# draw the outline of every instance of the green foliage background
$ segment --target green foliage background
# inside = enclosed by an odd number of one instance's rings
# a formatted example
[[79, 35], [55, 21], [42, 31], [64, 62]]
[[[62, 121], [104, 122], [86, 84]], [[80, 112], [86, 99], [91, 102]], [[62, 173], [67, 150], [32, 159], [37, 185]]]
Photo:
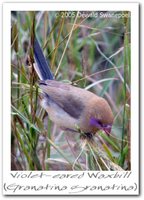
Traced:
[[[130, 12], [110, 12], [99, 11], [91, 13], [89, 12], [74, 12], [76, 11], [54, 12], [41, 11], [33, 12], [17, 12], [13, 11], [11, 14], [11, 101], [12, 105], [11, 128], [11, 169], [14, 170], [107, 170], [115, 170], [115, 167], [108, 167], [114, 164], [126, 170], [130, 170], [131, 166], [130, 151], [131, 143], [130, 132], [130, 76], [131, 72], [130, 19]], [[40, 92], [37, 84], [38, 78], [33, 67], [33, 50], [31, 45], [31, 41], [34, 25], [36, 35], [40, 43], [46, 58], [51, 65], [51, 69], [57, 80], [68, 82], [91, 91], [96, 94], [105, 98], [109, 103], [115, 117], [111, 136], [109, 137], [101, 131], [98, 132], [93, 143], [81, 139], [78, 134], [64, 132], [49, 120], [46, 112], [40, 107]], [[100, 152], [104, 152], [104, 156], [100, 156]], [[105, 157], [108, 158], [109, 165], [106, 160], [104, 162]]]

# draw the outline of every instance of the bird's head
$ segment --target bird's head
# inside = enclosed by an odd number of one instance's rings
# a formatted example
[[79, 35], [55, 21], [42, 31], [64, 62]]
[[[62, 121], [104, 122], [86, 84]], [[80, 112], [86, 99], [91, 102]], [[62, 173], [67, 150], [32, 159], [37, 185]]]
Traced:
[[112, 126], [112, 122], [108, 124], [104, 124], [101, 122], [102, 121], [93, 117], [91, 117], [90, 121], [90, 125], [95, 127], [99, 130], [102, 130], [109, 136], [111, 132]]
[[102, 130], [108, 135], [110, 135], [111, 131], [114, 118], [112, 111], [107, 101], [103, 98], [99, 97], [95, 104], [93, 104], [93, 113], [92, 111], [89, 119], [90, 121], [89, 120], [90, 125], [96, 128], [98, 129], [96, 130]]

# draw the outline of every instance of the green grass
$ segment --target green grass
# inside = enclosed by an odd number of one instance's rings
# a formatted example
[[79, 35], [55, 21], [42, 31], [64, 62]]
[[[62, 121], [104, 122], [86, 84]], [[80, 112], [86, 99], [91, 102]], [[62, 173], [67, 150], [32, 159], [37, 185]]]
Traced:
[[[119, 19], [115, 18], [104, 19], [100, 18], [81, 18], [77, 17], [77, 12], [74, 18], [68, 18], [56, 17], [55, 12], [17, 12], [12, 14], [11, 23], [12, 27], [11, 42], [11, 102], [12, 106], [11, 129], [11, 148], [12, 170], [87, 170], [131, 170], [130, 150], [131, 146], [130, 127], [130, 94], [131, 55], [130, 36], [130, 19], [126, 18]], [[38, 78], [33, 66], [33, 50], [31, 44], [34, 32], [37, 36], [46, 58], [49, 60], [52, 71], [57, 80], [69, 82], [82, 88], [86, 88], [94, 93], [107, 99], [112, 109], [115, 118], [110, 138], [100, 130], [92, 141], [81, 139], [80, 134], [68, 133], [63, 131], [50, 121], [46, 112], [40, 105], [40, 90], [37, 83]]]

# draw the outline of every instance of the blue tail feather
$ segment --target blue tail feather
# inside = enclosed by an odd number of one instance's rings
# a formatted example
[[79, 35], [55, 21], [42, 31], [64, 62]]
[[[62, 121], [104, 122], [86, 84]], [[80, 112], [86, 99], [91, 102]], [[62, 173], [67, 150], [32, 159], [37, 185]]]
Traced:
[[34, 57], [36, 62], [35, 69], [40, 79], [43, 80], [49, 79], [52, 80], [54, 79], [52, 72], [51, 72], [49, 63], [47, 62], [44, 56], [42, 49], [39, 44], [39, 43], [36, 37], [35, 36], [34, 45]]

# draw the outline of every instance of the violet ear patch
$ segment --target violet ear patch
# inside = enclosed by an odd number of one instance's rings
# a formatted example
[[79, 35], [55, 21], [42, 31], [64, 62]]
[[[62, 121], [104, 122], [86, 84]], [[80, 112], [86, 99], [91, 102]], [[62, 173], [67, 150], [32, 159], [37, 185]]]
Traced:
[[93, 117], [91, 118], [90, 119], [90, 125], [94, 126], [100, 129], [104, 128], [103, 127], [100, 121], [97, 119]]
[[106, 125], [101, 123], [98, 119], [92, 117], [90, 120], [90, 125], [93, 126], [97, 127], [97, 128], [102, 130], [105, 131], [106, 134], [109, 135], [111, 131], [112, 125], [113, 124], [106, 124]]

